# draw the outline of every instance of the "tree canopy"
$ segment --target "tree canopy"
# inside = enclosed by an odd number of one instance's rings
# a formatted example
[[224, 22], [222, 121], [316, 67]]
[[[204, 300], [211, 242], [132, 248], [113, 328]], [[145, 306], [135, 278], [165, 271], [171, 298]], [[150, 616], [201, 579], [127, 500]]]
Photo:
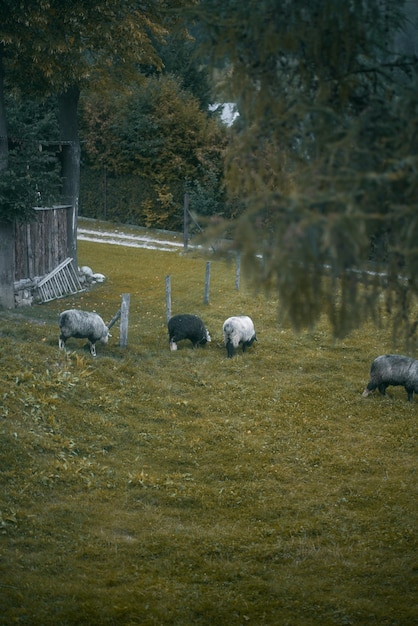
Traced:
[[[225, 59], [225, 79], [221, 87], [228, 99], [237, 103], [240, 114], [240, 126], [226, 158], [226, 183], [230, 196], [239, 196], [246, 210], [233, 226], [234, 246], [241, 251], [258, 284], [279, 292], [282, 319], [289, 319], [296, 330], [312, 326], [326, 313], [337, 337], [345, 335], [369, 318], [379, 322], [385, 310], [390, 311], [395, 330], [406, 339], [415, 338], [418, 286], [417, 157], [418, 121], [417, 58], [408, 48], [396, 44], [407, 23], [417, 38], [416, 13], [399, 0], [311, 0], [244, 2], [237, 0], [203, 0], [199, 8], [201, 22], [206, 24], [206, 50], [216, 64]], [[261, 253], [263, 262], [256, 260]]]
[[161, 62], [154, 46], [155, 39], [162, 38], [166, 32], [162, 10], [172, 3], [153, 0], [145, 7], [139, 2], [134, 0], [85, 2], [81, 0], [70, 0], [64, 3], [59, 0], [3, 0], [0, 12], [0, 35], [3, 43], [6, 67], [11, 74], [10, 84], [14, 87], [18, 86], [32, 96], [37, 92], [42, 95], [60, 93], [76, 84], [81, 90], [86, 83], [103, 80], [109, 83], [135, 70], [140, 62], [160, 66]]

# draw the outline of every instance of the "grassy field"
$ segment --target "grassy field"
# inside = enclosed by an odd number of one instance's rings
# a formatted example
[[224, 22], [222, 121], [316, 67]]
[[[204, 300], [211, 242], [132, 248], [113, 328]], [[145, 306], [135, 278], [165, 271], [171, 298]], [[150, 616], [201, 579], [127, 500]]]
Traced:
[[[13, 311], [0, 310], [0, 443], [1, 465], [0, 520], [0, 625], [27, 624], [32, 626], [191, 625], [315, 626], [342, 625], [410, 626], [418, 624], [417, 479], [417, 399], [408, 404], [404, 388], [389, 388], [387, 397], [361, 397], [374, 356], [392, 350], [390, 333], [367, 326], [343, 341], [333, 342], [326, 324], [299, 336], [277, 324], [277, 302], [253, 294], [244, 284], [234, 290], [235, 267], [222, 261], [212, 261], [210, 304], [203, 304], [206, 259], [192, 253], [187, 255], [79, 242], [79, 263], [107, 276], [105, 283], [74, 297]], [[119, 307], [122, 293], [131, 293], [128, 347], [120, 348], [117, 323], [107, 346], [97, 345], [97, 359], [92, 359], [82, 340], [68, 340], [66, 352], [58, 350], [57, 313], [71, 307], [98, 311], [108, 322]], [[165, 275], [172, 276], [172, 313], [190, 312], [202, 316], [211, 333], [212, 343], [194, 351], [188, 342], [180, 343], [178, 352], [169, 352], [165, 310]], [[259, 343], [229, 360], [222, 342], [222, 323], [227, 316], [246, 313], [254, 319]]]

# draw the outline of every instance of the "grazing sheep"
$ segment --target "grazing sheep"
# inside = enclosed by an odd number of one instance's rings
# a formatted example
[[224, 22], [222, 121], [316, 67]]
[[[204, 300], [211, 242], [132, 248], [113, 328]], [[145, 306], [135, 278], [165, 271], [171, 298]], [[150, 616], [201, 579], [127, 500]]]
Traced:
[[198, 316], [190, 314], [179, 314], [171, 317], [168, 322], [169, 342], [170, 350], [174, 351], [177, 350], [177, 343], [182, 340], [189, 339], [192, 343], [194, 349], [199, 345], [205, 345], [206, 343], [212, 341], [210, 335], [203, 322]]
[[247, 347], [250, 347], [257, 339], [253, 323], [250, 317], [246, 316], [234, 316], [225, 320], [223, 327], [224, 339], [227, 352], [228, 358], [232, 358], [235, 349], [241, 342], [243, 353]]
[[365, 398], [369, 395], [377, 388], [382, 395], [385, 395], [387, 386], [404, 386], [408, 396], [408, 401], [412, 401], [414, 392], [418, 394], [418, 360], [406, 356], [400, 355], [389, 354], [379, 356], [372, 362], [370, 370], [370, 380], [362, 394]]
[[110, 335], [108, 325], [107, 327], [102, 318], [96, 313], [73, 309], [64, 311], [60, 314], [58, 322], [61, 333], [59, 339], [59, 348], [64, 349], [66, 340], [71, 337], [80, 338], [87, 338], [90, 343], [90, 351], [93, 357], [96, 357], [96, 353], [95, 342], [100, 341], [106, 344]]

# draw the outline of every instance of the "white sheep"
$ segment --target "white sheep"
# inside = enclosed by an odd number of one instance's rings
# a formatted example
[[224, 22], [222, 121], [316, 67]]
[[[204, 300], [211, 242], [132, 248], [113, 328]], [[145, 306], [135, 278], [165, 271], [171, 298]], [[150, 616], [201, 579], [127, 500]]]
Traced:
[[234, 353], [234, 349], [238, 347], [239, 344], [242, 344], [242, 350], [245, 351], [246, 347], [252, 346], [253, 342], [257, 340], [253, 322], [250, 317], [241, 315], [243, 316], [233, 316], [226, 319], [223, 325], [223, 331], [225, 344], [227, 351], [228, 358], [232, 357]]
[[66, 340], [71, 337], [78, 338], [88, 338], [90, 345], [90, 351], [93, 357], [96, 357], [96, 349], [95, 344], [98, 340], [105, 344], [107, 344], [110, 335], [108, 325], [107, 327], [102, 318], [96, 313], [73, 309], [62, 312], [59, 316], [58, 324], [60, 329], [59, 344], [59, 349], [64, 349]]

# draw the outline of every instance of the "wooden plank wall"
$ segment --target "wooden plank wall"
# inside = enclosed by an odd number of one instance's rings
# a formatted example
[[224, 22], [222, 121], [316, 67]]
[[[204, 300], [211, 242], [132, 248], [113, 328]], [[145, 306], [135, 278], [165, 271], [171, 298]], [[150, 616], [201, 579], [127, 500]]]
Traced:
[[16, 225], [15, 251], [15, 281], [43, 276], [51, 271], [67, 258], [68, 254], [67, 225], [67, 211], [71, 208], [67, 206], [58, 206], [50, 208], [35, 208], [35, 219], [28, 223]]

